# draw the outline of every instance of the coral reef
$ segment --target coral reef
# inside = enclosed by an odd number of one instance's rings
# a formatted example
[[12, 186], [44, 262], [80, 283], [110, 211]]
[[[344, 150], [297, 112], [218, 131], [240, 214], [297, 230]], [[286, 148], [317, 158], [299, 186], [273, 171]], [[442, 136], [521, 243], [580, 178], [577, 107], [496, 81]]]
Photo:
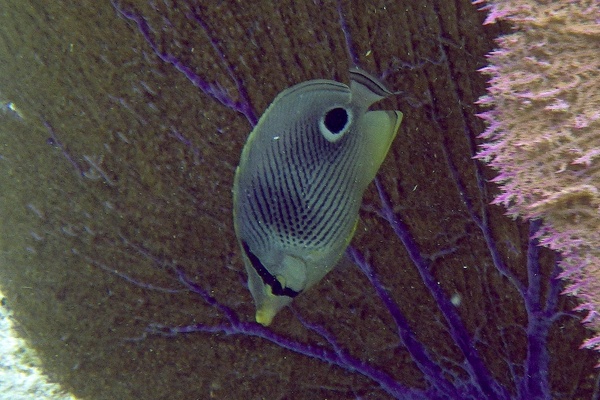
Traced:
[[[562, 253], [562, 277], [571, 281], [565, 292], [578, 296], [581, 303], [578, 309], [589, 311], [583, 323], [600, 333], [600, 178], [600, 3], [594, 0], [570, 1], [489, 1], [485, 8], [489, 9], [488, 23], [501, 19], [510, 22], [516, 32], [500, 37], [497, 41], [499, 48], [489, 54], [489, 66], [482, 68], [483, 72], [491, 76], [488, 92], [478, 103], [493, 108], [479, 115], [488, 122], [488, 127], [481, 136], [485, 141], [478, 156], [500, 172], [494, 181], [499, 183], [502, 193], [493, 201], [506, 207], [510, 215], [531, 219], [542, 218], [544, 225], [539, 235], [541, 244]], [[586, 342], [586, 346], [600, 348], [600, 336]]]
[[[148, 1], [144, 0], [80, 1], [6, 0], [0, 18], [0, 282], [23, 335], [38, 352], [48, 376], [81, 398], [98, 399], [292, 398], [435, 399], [589, 399], [598, 385], [594, 351], [577, 349], [589, 333], [581, 324], [572, 298], [559, 295], [563, 288], [554, 252], [538, 247], [539, 222], [523, 223], [504, 216], [502, 208], [490, 204], [498, 189], [487, 181], [493, 174], [474, 158], [483, 124], [473, 103], [486, 91], [485, 77], [478, 73], [502, 28], [482, 25], [484, 17], [468, 0], [330, 1]], [[355, 237], [343, 263], [281, 313], [269, 328], [257, 325], [232, 224], [231, 189], [242, 146], [257, 119], [278, 92], [296, 83], [319, 77], [347, 82], [348, 67], [354, 64], [380, 77], [399, 94], [380, 107], [404, 111], [405, 120], [375, 183], [367, 191]]]

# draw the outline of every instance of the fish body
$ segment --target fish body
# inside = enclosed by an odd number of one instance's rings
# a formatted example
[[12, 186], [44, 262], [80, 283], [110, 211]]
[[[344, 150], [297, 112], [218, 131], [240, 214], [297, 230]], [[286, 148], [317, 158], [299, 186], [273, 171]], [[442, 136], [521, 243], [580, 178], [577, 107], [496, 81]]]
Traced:
[[290, 303], [295, 297], [320, 281], [339, 261], [354, 234], [364, 191], [375, 176], [388, 151], [402, 121], [402, 113], [398, 111], [368, 111], [370, 105], [393, 94], [380, 81], [358, 68], [352, 68], [350, 72], [351, 86], [335, 81], [318, 79], [300, 83], [281, 92], [262, 115], [245, 144], [235, 176], [233, 189], [235, 229], [248, 275], [248, 286], [256, 305], [256, 321], [268, 326], [277, 312]]

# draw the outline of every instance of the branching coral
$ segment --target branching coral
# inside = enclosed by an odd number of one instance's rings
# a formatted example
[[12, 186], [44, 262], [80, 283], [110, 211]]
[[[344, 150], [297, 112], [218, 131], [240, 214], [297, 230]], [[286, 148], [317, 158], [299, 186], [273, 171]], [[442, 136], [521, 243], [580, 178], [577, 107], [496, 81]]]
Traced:
[[[514, 25], [515, 33], [498, 38], [499, 48], [489, 55], [490, 65], [481, 70], [490, 76], [488, 94], [480, 99], [479, 104], [493, 108], [479, 115], [488, 122], [488, 128], [481, 136], [485, 141], [478, 156], [500, 172], [494, 180], [501, 185], [502, 194], [495, 199], [495, 203], [504, 205], [510, 215], [529, 219], [542, 218], [544, 225], [540, 234], [541, 244], [562, 253], [563, 276], [572, 282], [565, 292], [578, 296], [581, 301], [579, 309], [590, 311], [584, 323], [598, 332], [600, 328], [600, 204], [600, 5], [596, 0], [568, 1], [512, 1], [490, 1], [485, 8], [489, 9], [488, 24], [502, 18]], [[600, 348], [600, 337], [587, 342], [586, 346]]]
[[[84, 398], [154, 399], [226, 398], [507, 399], [587, 398], [594, 389], [594, 352], [577, 350], [586, 333], [572, 310], [575, 300], [559, 294], [563, 289], [554, 252], [538, 247], [539, 220], [524, 224], [503, 216], [500, 207], [489, 205], [496, 187], [485, 180], [492, 173], [473, 159], [483, 125], [472, 103], [485, 91], [485, 79], [478, 73], [498, 31], [481, 27], [482, 16], [468, 0], [379, 1], [341, 0], [260, 2], [144, 0], [83, 1], [76, 7], [68, 1], [7, 0], [0, 22], [0, 83], [4, 103], [17, 105], [20, 113], [0, 109], [0, 283], [17, 319], [43, 359], [46, 372]], [[377, 75], [399, 93], [390, 108], [404, 111], [406, 119], [376, 182], [366, 194], [357, 231], [345, 263], [287, 307], [269, 329], [256, 324], [231, 221], [231, 187], [241, 148], [257, 117], [283, 88], [317, 77], [343, 81], [352, 62]]]

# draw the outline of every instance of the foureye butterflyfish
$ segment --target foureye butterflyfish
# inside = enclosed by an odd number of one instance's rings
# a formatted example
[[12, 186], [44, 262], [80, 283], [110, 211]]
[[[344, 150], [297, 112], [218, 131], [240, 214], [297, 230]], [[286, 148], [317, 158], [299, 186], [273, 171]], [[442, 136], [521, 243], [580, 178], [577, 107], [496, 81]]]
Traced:
[[393, 94], [381, 81], [356, 67], [350, 70], [350, 86], [336, 81], [319, 79], [307, 81], [286, 89], [277, 96], [261, 117], [247, 139], [235, 176], [233, 189], [235, 229], [248, 276], [248, 285], [256, 306], [256, 321], [268, 326], [279, 310], [291, 303], [294, 297], [319, 282], [338, 262], [353, 236], [364, 191], [375, 176], [398, 130], [403, 114], [398, 111], [368, 111], [371, 105]]

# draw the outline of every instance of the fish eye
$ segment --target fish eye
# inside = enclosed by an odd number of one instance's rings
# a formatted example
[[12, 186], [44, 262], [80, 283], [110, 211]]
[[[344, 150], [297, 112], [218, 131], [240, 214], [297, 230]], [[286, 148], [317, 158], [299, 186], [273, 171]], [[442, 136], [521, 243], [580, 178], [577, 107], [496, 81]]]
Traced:
[[349, 109], [341, 107], [335, 107], [330, 109], [324, 114], [319, 123], [319, 128], [322, 135], [330, 142], [336, 142], [347, 132], [352, 120], [352, 114]]

